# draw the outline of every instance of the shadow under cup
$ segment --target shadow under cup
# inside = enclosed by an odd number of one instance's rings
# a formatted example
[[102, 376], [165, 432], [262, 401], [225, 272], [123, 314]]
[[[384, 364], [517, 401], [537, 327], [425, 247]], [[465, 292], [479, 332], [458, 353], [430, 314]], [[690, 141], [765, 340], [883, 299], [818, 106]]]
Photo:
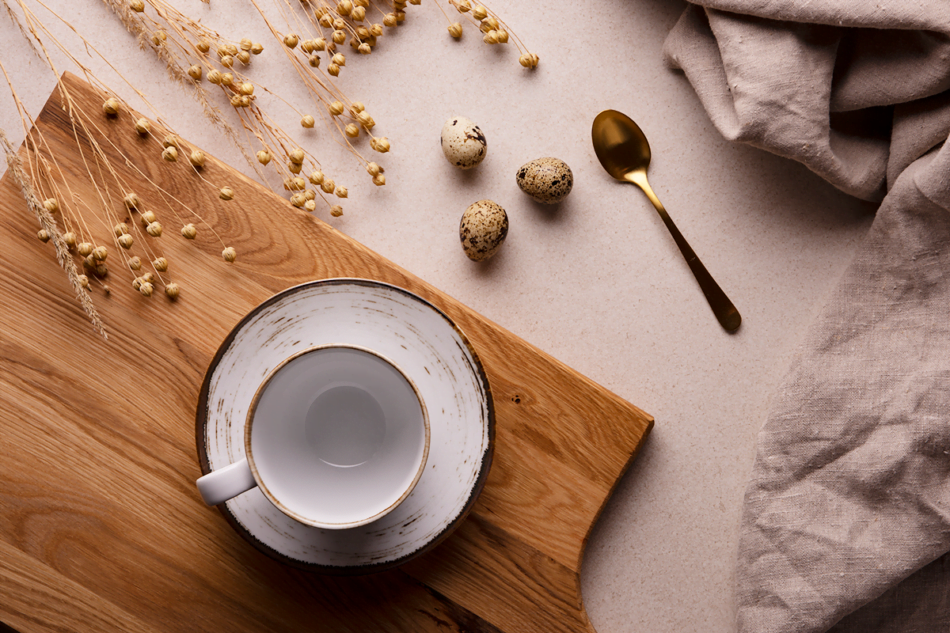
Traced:
[[272, 373], [258, 391], [251, 406], [245, 431], [245, 446], [251, 471], [265, 495], [282, 511], [302, 523], [329, 528], [344, 528], [367, 524], [389, 512], [408, 496], [424, 470], [429, 444], [429, 425], [424, 405], [413, 383], [393, 364], [370, 350], [348, 346], [328, 346], [305, 351], [287, 360]]

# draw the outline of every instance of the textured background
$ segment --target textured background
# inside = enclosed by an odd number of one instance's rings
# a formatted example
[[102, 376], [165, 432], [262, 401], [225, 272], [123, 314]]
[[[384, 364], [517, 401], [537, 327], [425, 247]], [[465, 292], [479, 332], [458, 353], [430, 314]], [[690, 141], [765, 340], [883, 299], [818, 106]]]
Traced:
[[[644, 0], [516, 2], [490, 4], [542, 60], [536, 72], [521, 69], [514, 47], [486, 47], [471, 27], [459, 43], [448, 37], [445, 20], [430, 0], [424, 0], [395, 33], [387, 33], [371, 57], [349, 56], [339, 83], [351, 99], [364, 101], [394, 150], [383, 158], [388, 184], [378, 189], [320, 125], [302, 135], [295, 116], [275, 99], [261, 96], [262, 104], [325, 163], [325, 171], [351, 190], [344, 217], [330, 223], [654, 415], [657, 424], [641, 455], [618, 488], [592, 536], [583, 573], [584, 599], [598, 633], [647, 630], [720, 632], [733, 630], [733, 586], [739, 508], [753, 456], [755, 435], [800, 340], [869, 226], [874, 206], [848, 198], [799, 165], [747, 147], [731, 146], [717, 135], [684, 77], [663, 66], [661, 45], [685, 4]], [[638, 189], [614, 183], [601, 168], [590, 145], [590, 123], [606, 107], [621, 110], [638, 121], [653, 145], [652, 185], [689, 241], [744, 316], [742, 329], [733, 337], [722, 332], [660, 219]], [[171, 83], [150, 52], [141, 51], [103, 4], [49, 0], [139, 88], [183, 137], [250, 174], [236, 150], [206, 122], [188, 93]], [[175, 5], [234, 40], [247, 36], [266, 45], [247, 73], [306, 110], [307, 96], [252, 6], [219, 0], [209, 8], [195, 0], [174, 0]], [[466, 206], [487, 197], [507, 208], [511, 226], [507, 243], [495, 258], [478, 266], [465, 258], [458, 242], [458, 222]], [[0, 21], [1, 57], [31, 114], [37, 114], [55, 84], [4, 16]], [[519, 165], [542, 156], [559, 156], [575, 171], [575, 191], [559, 208], [541, 207], [522, 194], [514, 181]], [[488, 136], [489, 156], [477, 170], [459, 173], [444, 160], [437, 142], [443, 121], [456, 113], [472, 118]], [[24, 137], [10, 97], [0, 90], [0, 124], [17, 144]], [[87, 64], [134, 107], [145, 110], [126, 84], [96, 59]], [[79, 57], [83, 48], [54, 17], [43, 19]]]

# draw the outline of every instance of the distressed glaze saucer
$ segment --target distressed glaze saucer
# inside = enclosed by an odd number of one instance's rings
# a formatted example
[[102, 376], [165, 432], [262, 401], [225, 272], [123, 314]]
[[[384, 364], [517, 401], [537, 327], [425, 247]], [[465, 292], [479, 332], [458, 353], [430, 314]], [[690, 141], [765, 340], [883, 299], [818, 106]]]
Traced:
[[312, 347], [334, 344], [360, 345], [387, 357], [403, 369], [417, 387], [430, 415], [430, 448], [425, 470], [409, 496], [394, 510], [373, 523], [344, 530], [327, 530], [299, 523], [278, 510], [257, 487], [218, 506], [233, 528], [260, 551], [285, 563], [327, 574], [351, 575], [370, 573], [392, 568], [432, 549], [455, 529], [471, 509], [489, 474], [494, 436], [494, 414], [490, 388], [479, 359], [462, 331], [441, 310], [409, 291], [381, 282], [359, 279], [330, 279], [306, 283], [280, 292], [254, 309], [233, 329], [217, 351], [202, 384], [196, 418], [197, 449], [203, 475], [244, 458], [244, 425], [254, 392], [270, 372], [293, 353]]

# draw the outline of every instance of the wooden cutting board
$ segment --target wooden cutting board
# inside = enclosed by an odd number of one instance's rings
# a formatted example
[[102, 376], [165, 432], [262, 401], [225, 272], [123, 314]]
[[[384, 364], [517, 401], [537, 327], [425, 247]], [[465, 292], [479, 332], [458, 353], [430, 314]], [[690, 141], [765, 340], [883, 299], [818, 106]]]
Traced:
[[[111, 274], [112, 295], [93, 294], [111, 336], [107, 343], [94, 334], [54, 260], [52, 246], [36, 240], [37, 225], [7, 172], [0, 185], [0, 376], [0, 620], [20, 631], [243, 631], [568, 632], [592, 631], [581, 598], [579, 577], [586, 540], [603, 506], [652, 426], [653, 418], [436, 289], [210, 157], [204, 173], [211, 182], [228, 184], [237, 192], [234, 202], [223, 202], [183, 164], [168, 165], [134, 133], [129, 113], [103, 122], [103, 131], [150, 178], [180, 199], [188, 199], [240, 257], [227, 266], [206, 229], [195, 243], [179, 238], [176, 224], [168, 220], [163, 244], [183, 296], [174, 304], [158, 292], [148, 300], [130, 289], [131, 275]], [[200, 473], [195, 444], [195, 412], [201, 380], [219, 344], [244, 314], [277, 291], [308, 280], [340, 276], [377, 279], [414, 291], [446, 312], [468, 336], [483, 363], [493, 391], [497, 418], [495, 456], [487, 483], [470, 516], [436, 549], [396, 570], [357, 578], [325, 577], [286, 566], [258, 552], [200, 500], [194, 482]], [[77, 196], [95, 199], [57, 92], [37, 120]], [[100, 112], [104, 96], [69, 74], [64, 83], [88, 112]], [[141, 193], [154, 190], [114, 153], [111, 164]], [[160, 219], [175, 216], [149, 195]], [[95, 234], [100, 243], [113, 243], [105, 225]]]

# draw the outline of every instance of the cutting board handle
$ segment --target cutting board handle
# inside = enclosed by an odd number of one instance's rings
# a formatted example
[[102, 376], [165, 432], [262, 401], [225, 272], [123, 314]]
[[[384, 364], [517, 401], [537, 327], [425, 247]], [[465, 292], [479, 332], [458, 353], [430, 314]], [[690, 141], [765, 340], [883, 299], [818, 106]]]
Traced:
[[202, 498], [207, 505], [212, 506], [222, 503], [248, 490], [257, 486], [249, 465], [246, 458], [202, 476], [195, 482]]

